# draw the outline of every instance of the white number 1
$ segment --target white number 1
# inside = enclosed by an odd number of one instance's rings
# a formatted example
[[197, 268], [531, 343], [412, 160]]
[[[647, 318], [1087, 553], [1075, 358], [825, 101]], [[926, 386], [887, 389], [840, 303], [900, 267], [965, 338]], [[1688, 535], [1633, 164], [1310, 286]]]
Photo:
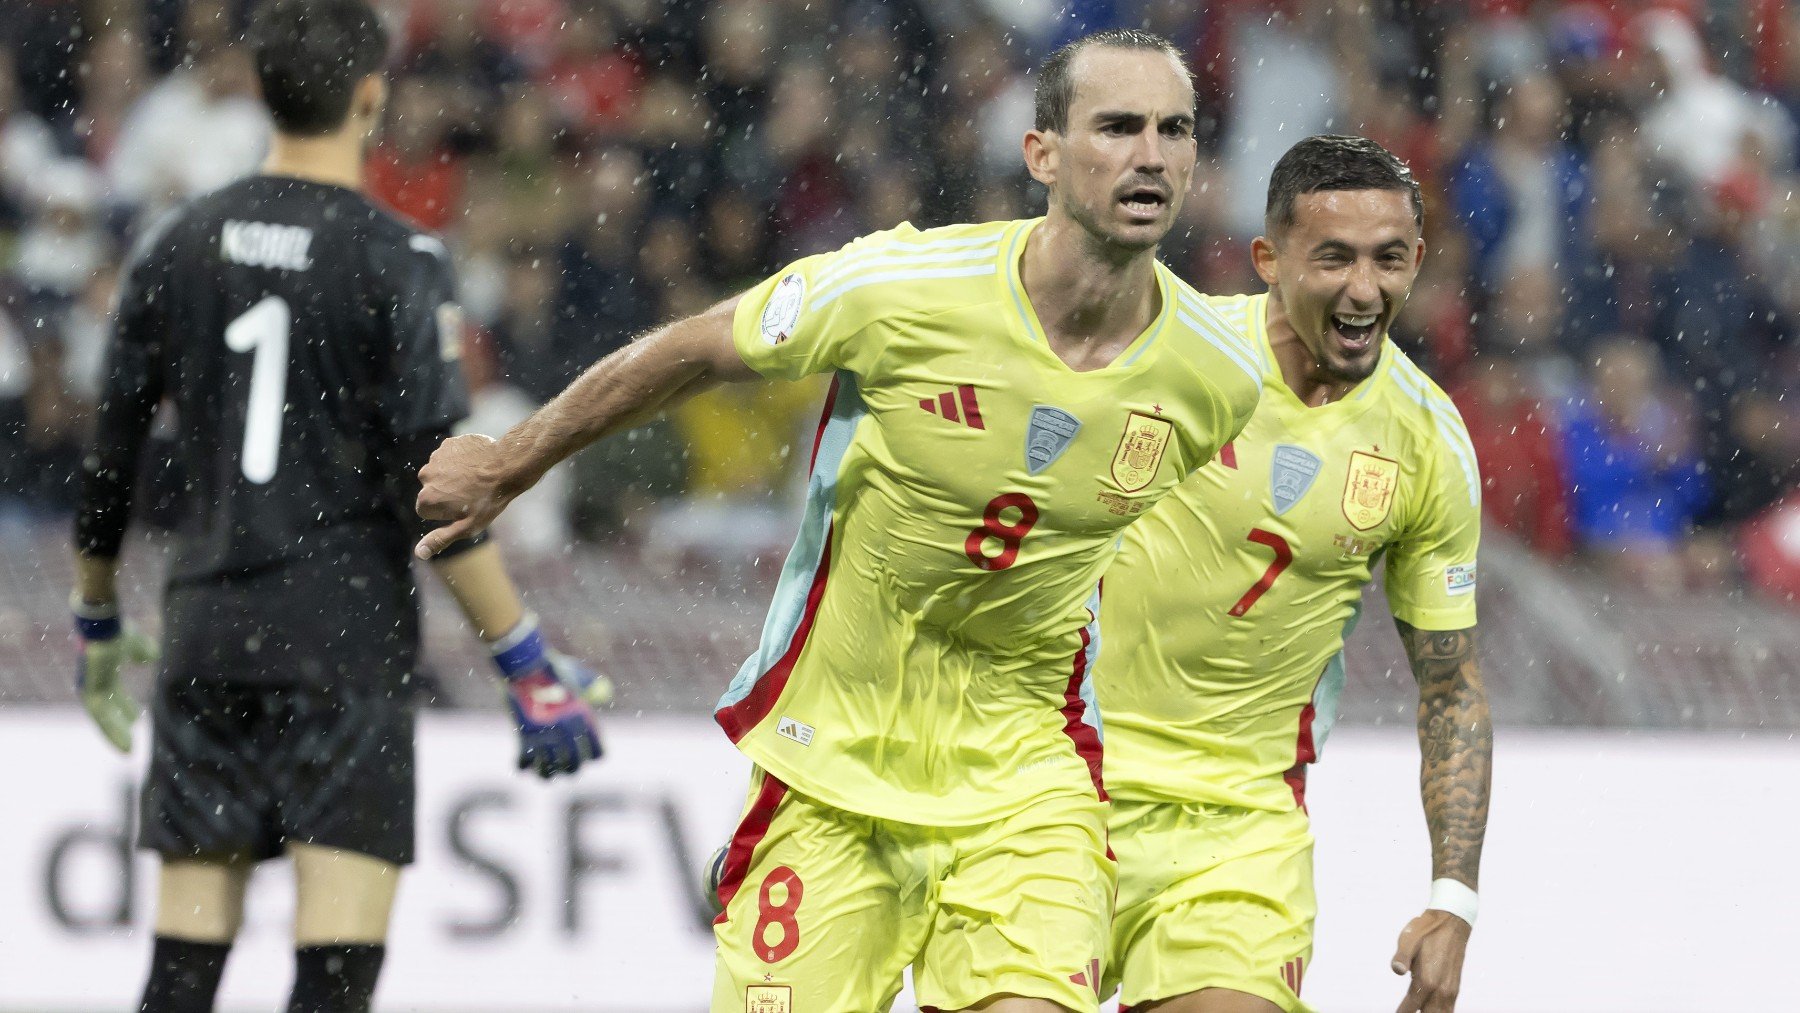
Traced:
[[224, 333], [225, 343], [233, 352], [254, 352], [241, 460], [242, 471], [248, 480], [259, 485], [268, 482], [276, 473], [285, 401], [290, 322], [289, 305], [280, 296], [268, 296], [228, 324]]

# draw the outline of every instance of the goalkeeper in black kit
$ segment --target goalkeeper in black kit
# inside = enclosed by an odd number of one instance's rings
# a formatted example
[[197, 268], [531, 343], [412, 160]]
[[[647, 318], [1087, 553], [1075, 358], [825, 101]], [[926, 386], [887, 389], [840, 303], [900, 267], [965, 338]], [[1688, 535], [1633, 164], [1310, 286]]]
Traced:
[[[242, 914], [245, 885], [255, 862], [286, 854], [296, 870], [296, 973], [288, 1013], [356, 1013], [370, 1008], [399, 871], [414, 856], [414, 673], [419, 657], [419, 611], [409, 552], [424, 530], [413, 511], [418, 470], [467, 409], [458, 363], [460, 319], [445, 247], [375, 207], [360, 191], [363, 147], [384, 106], [386, 33], [364, 0], [267, 0], [253, 15], [250, 32], [261, 89], [277, 131], [261, 173], [197, 199], [147, 232], [127, 265], [93, 447], [85, 462], [72, 603], [80, 652], [79, 695], [108, 740], [128, 751], [137, 707], [118, 682], [122, 663], [153, 660], [156, 645], [121, 622], [114, 577], [151, 415], [166, 398], [175, 414], [177, 468], [185, 477], [164, 604], [166, 641], [152, 699], [152, 756], [143, 795], [139, 845], [162, 855], [154, 954], [140, 1012], [209, 1011]], [[510, 582], [494, 544], [466, 541], [433, 562], [471, 624], [492, 649], [520, 737], [519, 764], [548, 778], [600, 755], [593, 708], [611, 693], [607, 681], [550, 648]]]

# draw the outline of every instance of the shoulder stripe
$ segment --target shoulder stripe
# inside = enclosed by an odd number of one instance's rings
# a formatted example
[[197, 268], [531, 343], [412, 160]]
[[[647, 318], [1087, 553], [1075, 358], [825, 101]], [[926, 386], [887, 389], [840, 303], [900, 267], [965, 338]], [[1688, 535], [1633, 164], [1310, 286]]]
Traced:
[[[884, 265], [942, 263], [979, 260], [993, 257], [998, 253], [999, 245], [996, 240], [981, 240], [985, 244], [957, 250], [936, 251], [924, 248], [935, 244], [914, 245], [902, 244], [888, 244], [841, 257], [820, 274], [814, 284], [820, 287], [829, 286], [853, 274]], [[960, 246], [968, 245], [960, 241], [954, 241]]]
[[814, 311], [822, 309], [849, 291], [871, 284], [933, 278], [946, 278], [996, 274], [996, 267], [992, 262], [973, 266], [933, 268], [889, 271], [860, 275], [816, 296], [809, 308]]
[[1447, 409], [1434, 403], [1425, 390], [1417, 386], [1417, 381], [1402, 370], [1396, 370], [1393, 375], [1397, 387], [1430, 415], [1441, 438], [1457, 460], [1467, 482], [1471, 505], [1480, 502], [1480, 480], [1473, 447], [1458, 416], [1453, 415], [1454, 407]]
[[1183, 299], [1180, 306], [1194, 316], [1204, 319], [1210, 318], [1218, 322], [1217, 330], [1242, 354], [1252, 359], [1259, 359], [1252, 344], [1242, 327], [1233, 327], [1230, 322], [1219, 309], [1202, 301]]
[[1243, 353], [1230, 342], [1228, 338], [1223, 339], [1219, 336], [1225, 332], [1219, 327], [1202, 323], [1190, 315], [1185, 308], [1177, 310], [1178, 319], [1213, 346], [1248, 375], [1260, 390], [1263, 385], [1263, 375]]

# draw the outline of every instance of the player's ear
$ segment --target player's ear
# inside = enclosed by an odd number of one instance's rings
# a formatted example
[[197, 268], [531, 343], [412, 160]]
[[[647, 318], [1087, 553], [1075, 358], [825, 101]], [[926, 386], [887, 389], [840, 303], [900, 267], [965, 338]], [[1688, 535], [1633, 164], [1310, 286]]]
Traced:
[[1414, 270], [1415, 274], [1422, 268], [1422, 264], [1426, 253], [1426, 242], [1421, 238], [1415, 241], [1414, 258]]
[[379, 124], [387, 102], [389, 91], [387, 80], [382, 76], [377, 74], [365, 77], [357, 85], [352, 96], [351, 115], [364, 124], [366, 130], [372, 130]]
[[1047, 186], [1055, 185], [1060, 159], [1060, 135], [1054, 130], [1041, 131], [1035, 129], [1027, 132], [1023, 140], [1023, 151], [1026, 167], [1035, 180]]
[[1276, 284], [1278, 278], [1277, 269], [1278, 254], [1275, 242], [1264, 236], [1258, 236], [1252, 241], [1251, 250], [1254, 269], [1263, 282], [1272, 287]]

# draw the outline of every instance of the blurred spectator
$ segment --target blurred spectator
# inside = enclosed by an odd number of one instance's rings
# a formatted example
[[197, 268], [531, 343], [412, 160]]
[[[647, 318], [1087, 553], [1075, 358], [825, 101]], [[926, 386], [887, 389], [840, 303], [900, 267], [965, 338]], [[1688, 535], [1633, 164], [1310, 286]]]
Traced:
[[612, 352], [655, 321], [653, 302], [639, 275], [639, 240], [647, 217], [649, 200], [643, 161], [635, 150], [623, 147], [606, 148], [586, 160], [586, 211], [563, 240], [558, 262], [558, 285], [554, 326], [561, 356], [546, 367], [563, 378], [557, 389], [587, 365]]
[[1624, 337], [1605, 340], [1598, 347], [1586, 395], [1569, 400], [1564, 409], [1564, 456], [1567, 462], [1575, 533], [1581, 545], [1620, 577], [1650, 590], [1669, 591], [1685, 587], [1688, 577], [1682, 549], [1710, 495], [1709, 479], [1702, 465], [1696, 419], [1685, 395], [1666, 382], [1655, 348], [1642, 341]]
[[116, 262], [107, 262], [92, 274], [79, 294], [60, 314], [57, 329], [62, 345], [62, 380], [65, 391], [79, 407], [84, 420], [98, 400], [104, 377], [106, 344], [110, 336], [119, 270]]
[[[1276, 158], [1295, 142], [1312, 134], [1342, 132], [1346, 129], [1343, 100], [1347, 92], [1338, 60], [1359, 60], [1363, 54], [1334, 49], [1330, 20], [1336, 13], [1330, 0], [1297, 0], [1293, 2], [1233, 3], [1226, 47], [1233, 56], [1235, 71], [1228, 82], [1228, 106], [1223, 146], [1226, 194], [1224, 225], [1236, 238], [1247, 239], [1261, 233], [1267, 185]], [[1360, 16], [1346, 11], [1344, 17]]]
[[1766, 96], [1753, 96], [1740, 85], [1713, 72], [1697, 31], [1684, 17], [1668, 11], [1652, 11], [1642, 16], [1638, 25], [1647, 53], [1653, 89], [1660, 94], [1644, 116], [1642, 129], [1650, 154], [1677, 165], [1693, 183], [1707, 188], [1725, 180], [1747, 139], [1775, 154], [1780, 165], [1793, 165], [1794, 123], [1781, 106]]
[[392, 88], [386, 124], [382, 138], [370, 151], [365, 169], [368, 192], [424, 229], [442, 231], [460, 211], [466, 175], [461, 161], [448, 146], [445, 128], [446, 88], [427, 78], [404, 78]]
[[1521, 363], [1527, 358], [1522, 349], [1505, 347], [1478, 357], [1471, 367], [1471, 379], [1454, 392], [1454, 399], [1470, 434], [1483, 479], [1482, 505], [1485, 519], [1515, 534], [1534, 551], [1551, 558], [1565, 558], [1575, 545], [1568, 512], [1568, 486], [1561, 436], [1544, 401], [1533, 393], [1533, 383]]
[[23, 108], [45, 121], [55, 125], [66, 124], [74, 109], [76, 77], [73, 71], [80, 49], [81, 0], [24, 0], [5, 4], [5, 24], [0, 26], [0, 37], [14, 43]]
[[[837, 248], [858, 236], [858, 223], [850, 210], [853, 194], [839, 163], [834, 138], [843, 127], [836, 115], [834, 90], [824, 69], [804, 64], [785, 68], [774, 88], [766, 129], [767, 142], [781, 180], [773, 200], [773, 215], [781, 258], [790, 260], [809, 251]], [[969, 134], [966, 123], [945, 126]]]
[[[74, 125], [84, 156], [100, 164], [108, 163], [126, 123], [149, 79], [141, 34], [126, 29], [113, 29], [101, 33], [90, 43], [80, 69], [81, 94]], [[118, 193], [116, 197], [131, 198]]]
[[209, 191], [254, 171], [266, 150], [269, 132], [268, 117], [254, 96], [256, 85], [248, 51], [241, 45], [219, 43], [202, 46], [185, 64], [153, 86], [133, 105], [105, 162], [115, 198], [138, 208], [149, 219], [172, 207], [175, 202]]
[[977, 149], [978, 167], [984, 177], [1016, 176], [1021, 165], [1020, 138], [1033, 127], [1034, 97], [1031, 83], [1015, 64], [1017, 57], [995, 27], [984, 23], [977, 23], [952, 38], [947, 59], [947, 97], [972, 124], [974, 133], [980, 142]]
[[1687, 228], [1675, 209], [1682, 195], [1676, 188], [1654, 185], [1634, 135], [1621, 122], [1602, 132], [1593, 130], [1590, 179], [1593, 193], [1586, 255], [1566, 267], [1570, 351], [1582, 352], [1592, 340], [1609, 333], [1647, 333], [1651, 328], [1658, 309], [1660, 286], [1680, 249]]
[[1561, 139], [1565, 113], [1561, 88], [1547, 75], [1529, 74], [1509, 82], [1494, 107], [1494, 134], [1460, 155], [1448, 181], [1454, 210], [1471, 238], [1475, 280], [1491, 292], [1503, 278], [1523, 270], [1555, 271], [1559, 275], [1579, 262], [1578, 250], [1587, 217], [1588, 186], [1581, 158], [1571, 145]]
[[701, 229], [701, 240], [704, 250], [703, 267], [716, 290], [723, 294], [733, 294], [749, 288], [769, 273], [775, 267], [770, 262], [770, 242], [765, 219], [747, 194], [740, 190], [724, 188], [715, 190], [707, 197]]
[[639, 98], [639, 67], [621, 48], [617, 25], [609, 7], [602, 2], [571, 11], [554, 35], [554, 50], [536, 76], [542, 90], [558, 107], [562, 115], [580, 130], [598, 136], [618, 135], [631, 123]]
[[713, 132], [713, 116], [704, 99], [697, 94], [692, 81], [679, 73], [667, 71], [655, 74], [645, 85], [637, 112], [635, 135], [642, 151], [652, 193], [652, 207], [659, 212], [691, 216], [713, 177], [710, 144]]
[[1745, 526], [1738, 543], [1738, 550], [1753, 585], [1772, 598], [1800, 609], [1800, 493], [1794, 493]]
[[[701, 29], [702, 82], [707, 102], [718, 119], [715, 132], [719, 174], [735, 183], [763, 190], [774, 184], [765, 144], [757, 132], [764, 118], [780, 49], [776, 39], [772, 5], [765, 0], [723, 0], [703, 22]], [[840, 54], [858, 51], [859, 35], [853, 28], [840, 44]], [[847, 67], [846, 90], [853, 95], [863, 92]], [[892, 64], [873, 71], [883, 83], [893, 80]], [[875, 62], [892, 50], [878, 49]], [[887, 40], [877, 37], [876, 46]]]
[[403, 74], [430, 78], [452, 88], [469, 89], [468, 101], [487, 111], [499, 105], [503, 91], [523, 78], [526, 70], [518, 59], [493, 37], [489, 23], [482, 17], [479, 0], [440, 0], [413, 5], [415, 38], [402, 66]]
[[1533, 395], [1551, 401], [1580, 396], [1581, 379], [1560, 341], [1566, 308], [1563, 292], [1553, 273], [1544, 267], [1517, 269], [1500, 282], [1479, 331], [1481, 348], [1499, 355], [1510, 357]]
[[[1750, 255], [1750, 221], [1762, 211], [1727, 201], [1693, 212], [1690, 223], [1672, 231], [1677, 250], [1672, 268], [1658, 280], [1658, 310], [1651, 331], [1670, 367], [1686, 381], [1700, 413], [1703, 433], [1701, 450], [1711, 471], [1731, 477], [1744, 459], [1732, 426], [1744, 393], [1768, 379], [1778, 349], [1794, 340], [1790, 316], [1776, 305]], [[1741, 519], [1744, 513], [1740, 483], [1732, 481], [1715, 485], [1718, 500], [1706, 519]]]
[[0, 50], [0, 229], [15, 225], [24, 215], [33, 198], [32, 183], [58, 156], [55, 135], [46, 123], [23, 106], [17, 88], [16, 65], [10, 51]]
[[60, 302], [73, 298], [115, 253], [98, 217], [104, 187], [98, 173], [79, 160], [58, 160], [41, 167], [32, 185], [35, 215], [19, 240], [15, 269], [19, 280], [31, 294]]

